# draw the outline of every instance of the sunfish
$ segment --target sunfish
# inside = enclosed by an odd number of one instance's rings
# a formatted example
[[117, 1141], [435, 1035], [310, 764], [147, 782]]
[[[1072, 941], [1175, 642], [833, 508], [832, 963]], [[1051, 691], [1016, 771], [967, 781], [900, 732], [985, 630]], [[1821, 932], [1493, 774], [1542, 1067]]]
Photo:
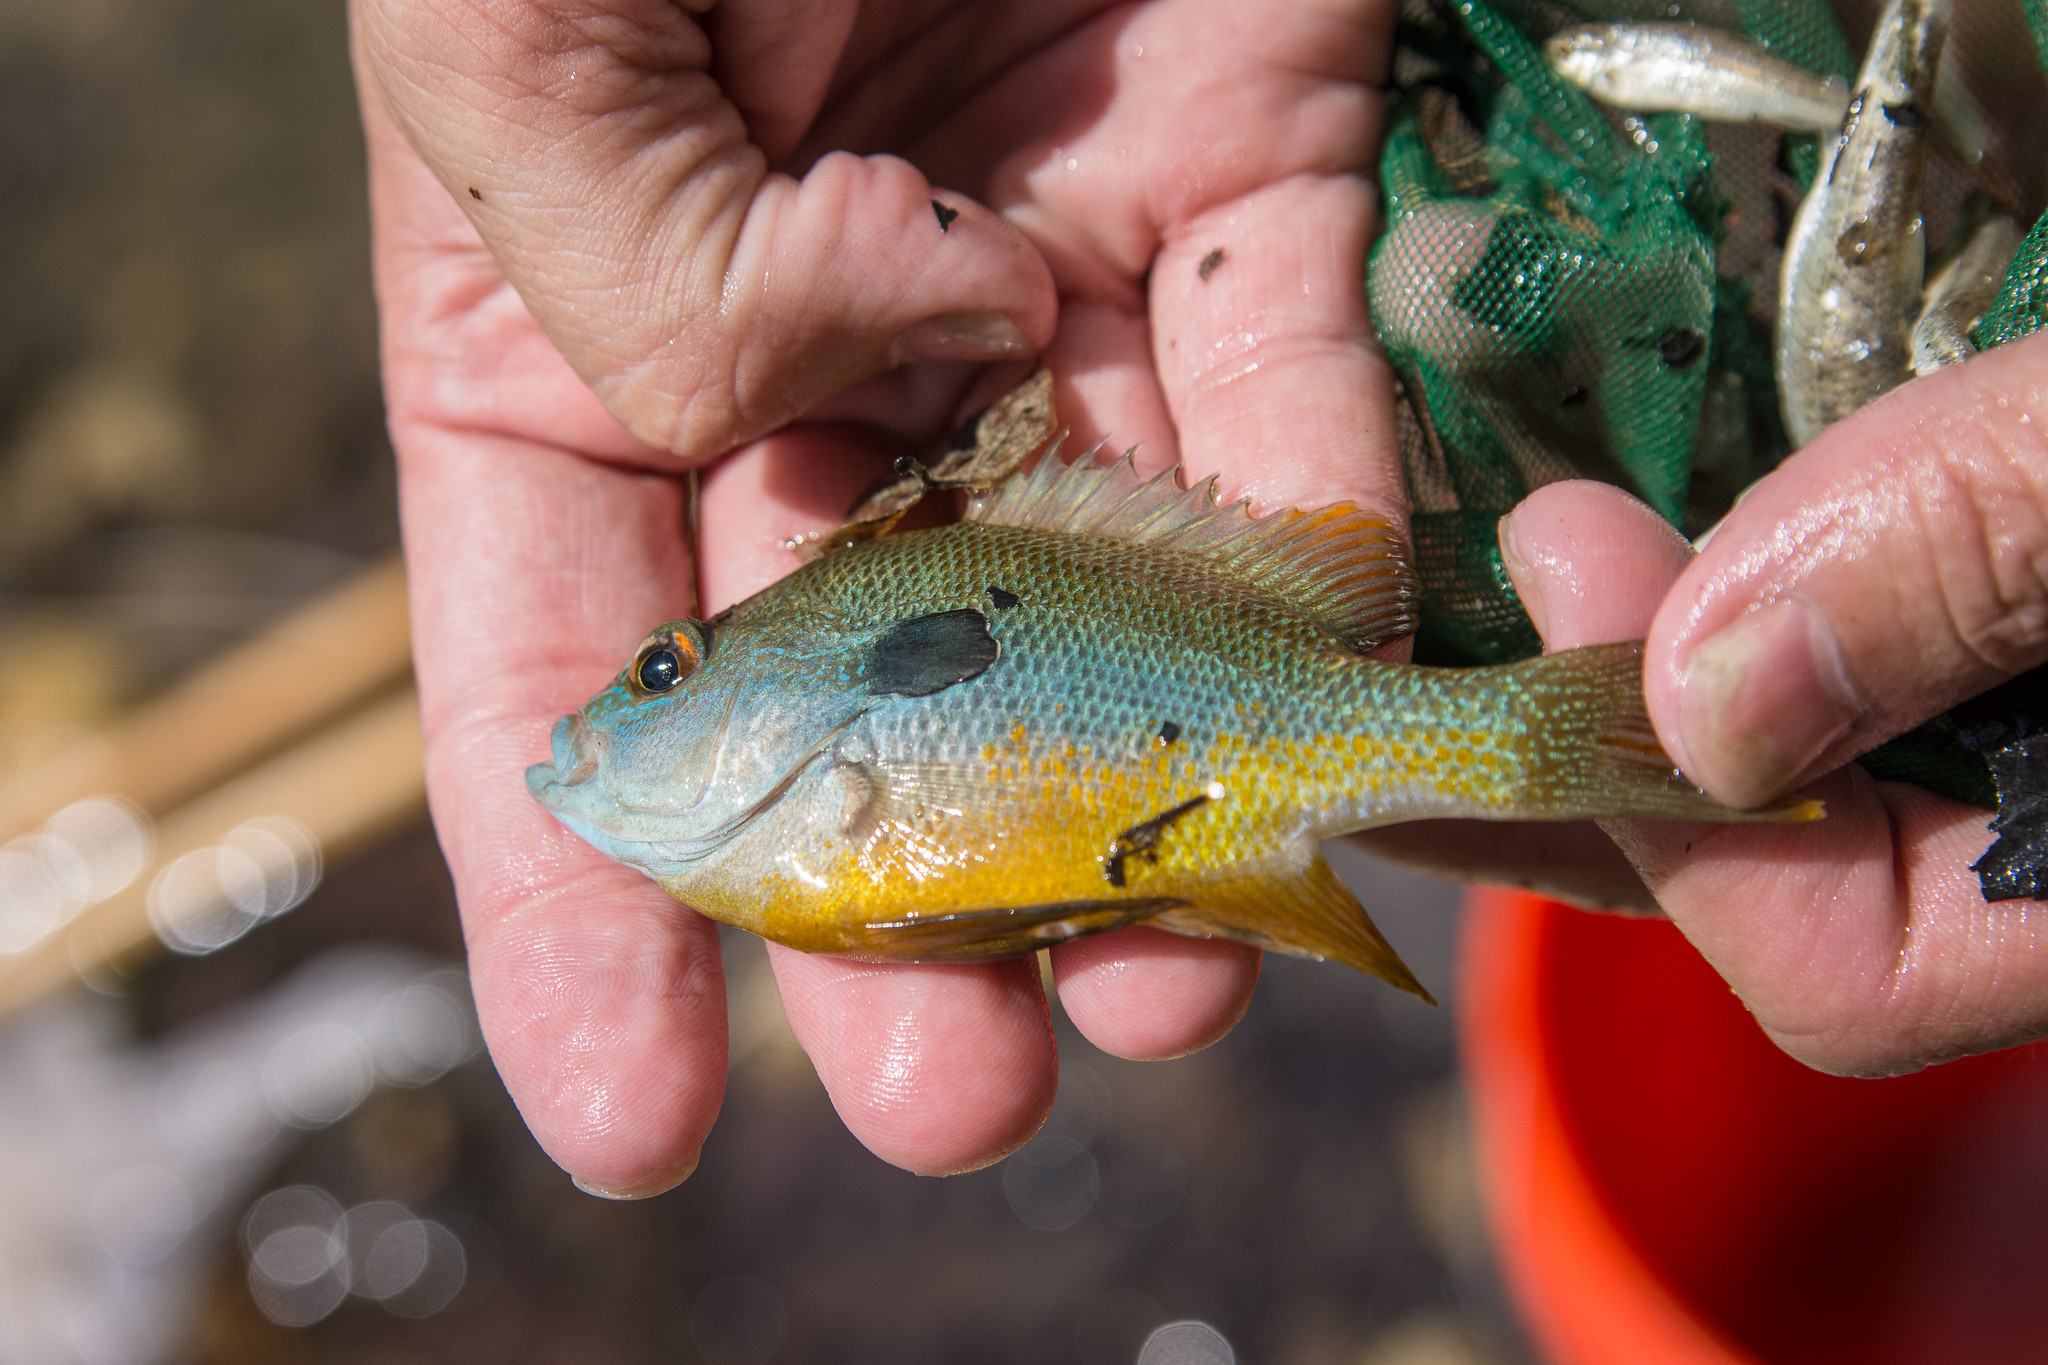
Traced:
[[1219, 507], [1213, 480], [1184, 491], [1172, 471], [1142, 481], [1128, 458], [1108, 468], [1046, 456], [1035, 469], [974, 496], [961, 523], [867, 539], [814, 562], [708, 621], [680, 620], [654, 629], [616, 680], [554, 728], [552, 761], [529, 769], [528, 788], [571, 829], [705, 915], [803, 950], [885, 960], [962, 960], [1010, 955], [1135, 923], [1345, 963], [1421, 994], [1422, 988], [1318, 854], [1320, 839], [1422, 818], [1796, 820], [1820, 814], [1811, 801], [1751, 813], [1724, 808], [1689, 783], [1660, 747], [1644, 712], [1640, 644], [1601, 645], [1483, 669], [1437, 669], [1374, 660], [1367, 652], [1413, 630], [1416, 589], [1400, 538], [1386, 522], [1346, 505], [1253, 518], [1244, 502]]

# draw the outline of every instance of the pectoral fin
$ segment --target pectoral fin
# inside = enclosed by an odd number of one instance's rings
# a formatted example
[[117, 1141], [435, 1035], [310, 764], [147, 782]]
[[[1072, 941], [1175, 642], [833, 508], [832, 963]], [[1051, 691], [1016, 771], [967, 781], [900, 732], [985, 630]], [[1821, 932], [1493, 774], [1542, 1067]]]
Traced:
[[1335, 960], [1436, 1003], [1377, 929], [1364, 909], [1318, 854], [1299, 871], [1233, 880], [1205, 890], [1189, 906], [1161, 910], [1151, 921], [1157, 927], [1196, 937], [1223, 937], [1298, 956]]
[[979, 960], [1009, 956], [1124, 927], [1183, 903], [1169, 899], [1142, 898], [1121, 900], [1080, 901], [1021, 907], [998, 907], [864, 924], [859, 932], [872, 944], [874, 955], [891, 960], [940, 961]]

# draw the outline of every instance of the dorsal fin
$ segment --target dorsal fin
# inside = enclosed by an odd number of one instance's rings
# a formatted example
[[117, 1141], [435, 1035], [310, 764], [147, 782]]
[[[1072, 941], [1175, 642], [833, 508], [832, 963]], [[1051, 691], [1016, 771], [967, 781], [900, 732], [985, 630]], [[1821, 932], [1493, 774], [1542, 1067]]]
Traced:
[[972, 497], [965, 520], [1110, 538], [1202, 556], [1234, 578], [1281, 596], [1359, 652], [1415, 631], [1418, 590], [1403, 540], [1387, 521], [1343, 502], [1312, 511], [1288, 510], [1255, 519], [1246, 498], [1220, 507], [1214, 476], [1185, 490], [1180, 486], [1178, 465], [1146, 481], [1138, 476], [1130, 453], [1110, 466], [1096, 466], [1085, 457], [1073, 465], [1062, 464], [1054, 450], [1034, 470]]

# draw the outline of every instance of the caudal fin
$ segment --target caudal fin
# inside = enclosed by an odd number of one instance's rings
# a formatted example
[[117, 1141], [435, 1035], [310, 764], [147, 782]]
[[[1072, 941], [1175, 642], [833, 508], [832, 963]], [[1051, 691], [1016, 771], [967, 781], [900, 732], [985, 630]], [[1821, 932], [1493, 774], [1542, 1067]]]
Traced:
[[1643, 648], [1640, 641], [1571, 650], [1468, 674], [1473, 685], [1487, 685], [1478, 674], [1499, 674], [1494, 682], [1517, 694], [1535, 744], [1512, 817], [1567, 819], [1625, 817], [1724, 822], [1800, 822], [1822, 818], [1821, 802], [1792, 799], [1759, 809], [1739, 810], [1723, 805], [1689, 782], [1663, 748], [1646, 713], [1642, 678]]

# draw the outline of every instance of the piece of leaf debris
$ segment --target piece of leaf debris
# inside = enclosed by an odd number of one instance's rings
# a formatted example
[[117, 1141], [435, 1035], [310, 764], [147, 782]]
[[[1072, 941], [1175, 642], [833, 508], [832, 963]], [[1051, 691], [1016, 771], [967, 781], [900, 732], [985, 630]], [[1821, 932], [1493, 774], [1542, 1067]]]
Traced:
[[[1988, 901], [2048, 898], [2048, 668], [2035, 668], [1955, 708], [1930, 726], [1951, 729], [1961, 749], [1985, 763], [1997, 810], [1989, 826], [1996, 839], [1972, 868]], [[1959, 790], [1943, 792], [1959, 799], [1982, 801], [1982, 795]], [[1909, 773], [1906, 779], [1941, 791], [1941, 786]], [[1957, 767], [1952, 760], [1935, 767]]]
[[1052, 440], [1058, 427], [1051, 373], [1040, 365], [1027, 379], [969, 420], [926, 460], [904, 455], [896, 461], [891, 473], [865, 491], [849, 510], [845, 522], [836, 529], [800, 535], [784, 542], [784, 546], [809, 561], [881, 536], [893, 528], [901, 516], [933, 489], [986, 489], [1009, 477], [1028, 457]]
[[990, 488], [1001, 482], [1055, 435], [1057, 424], [1051, 373], [1041, 365], [1023, 382], [965, 423], [946, 443], [946, 448], [929, 461], [928, 482], [935, 487]]
[[2048, 788], [2048, 735], [2035, 735], [2012, 742], [1986, 755], [1998, 788], [1999, 809], [1989, 827], [1998, 837], [1971, 869], [1979, 874], [1981, 890], [1988, 901], [2048, 898]]
[[948, 207], [937, 200], [932, 200], [931, 204], [942, 232], [949, 231], [950, 225], [959, 215], [959, 210]]
[[1198, 276], [1205, 284], [1214, 272], [1227, 258], [1224, 248], [1219, 247], [1211, 250], [1201, 261], [1198, 267]]

